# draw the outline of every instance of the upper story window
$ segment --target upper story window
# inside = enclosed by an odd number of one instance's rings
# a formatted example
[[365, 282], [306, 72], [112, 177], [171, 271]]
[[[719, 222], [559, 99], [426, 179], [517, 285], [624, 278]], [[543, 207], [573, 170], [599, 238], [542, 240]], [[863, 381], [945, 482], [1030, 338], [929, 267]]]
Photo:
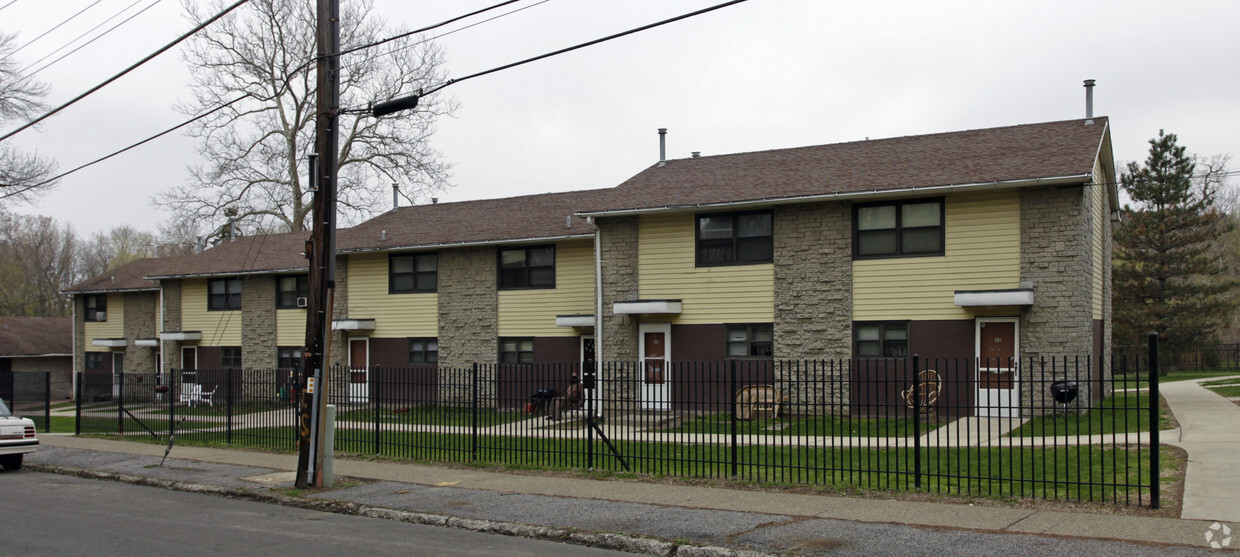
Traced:
[[726, 331], [726, 350], [728, 358], [773, 358], [773, 325], [767, 322], [766, 324], [728, 325]]
[[212, 279], [208, 281], [208, 310], [214, 311], [221, 310], [241, 310], [242, 279], [238, 278], [229, 278], [225, 279]]
[[85, 295], [84, 300], [85, 308], [84, 321], [89, 322], [105, 322], [107, 319], [106, 313], [107, 307], [107, 295]]
[[696, 267], [745, 264], [768, 263], [773, 261], [772, 211], [760, 211], [756, 212], [696, 215]]
[[224, 368], [240, 369], [242, 366], [242, 351], [241, 347], [221, 347], [221, 367]]
[[534, 362], [533, 345], [533, 337], [501, 337], [499, 340], [500, 355], [499, 362], [502, 364], [528, 364]]
[[416, 254], [393, 254], [389, 256], [389, 293], [432, 292], [437, 291], [437, 273], [438, 269], [436, 253], [418, 253]]
[[499, 254], [499, 289], [555, 288], [556, 254], [554, 245], [500, 249]]
[[277, 276], [276, 308], [281, 309], [287, 309], [305, 307], [304, 303], [298, 305], [298, 298], [304, 299], [308, 297], [308, 275]]
[[882, 357], [903, 358], [908, 356], [908, 322], [904, 321], [896, 322], [860, 322], [855, 324], [854, 329], [855, 340], [854, 349], [855, 358], [878, 358]]
[[408, 362], [411, 364], [433, 364], [438, 362], [438, 343], [436, 338], [408, 338]]
[[854, 206], [854, 254], [856, 258], [874, 258], [904, 256], [923, 256], [944, 255], [944, 204], [942, 198], [928, 200], [921, 199]]

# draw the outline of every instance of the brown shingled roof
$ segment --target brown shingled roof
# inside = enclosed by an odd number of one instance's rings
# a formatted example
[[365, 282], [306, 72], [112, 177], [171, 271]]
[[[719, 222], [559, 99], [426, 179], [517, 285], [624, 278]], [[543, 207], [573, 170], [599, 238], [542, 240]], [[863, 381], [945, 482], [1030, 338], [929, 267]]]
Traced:
[[613, 189], [609, 194], [582, 208], [585, 214], [638, 209], [701, 205], [822, 195], [863, 193], [912, 188], [1090, 175], [1107, 131], [1108, 119], [1100, 116], [1087, 126], [1085, 119], [984, 129], [675, 160], [650, 167]]
[[72, 322], [70, 318], [54, 317], [26, 317], [0, 316], [0, 357], [16, 356], [69, 355], [73, 352], [72, 341]]
[[599, 195], [609, 190], [585, 190], [514, 197], [405, 207], [390, 211], [353, 228], [339, 231], [338, 249], [342, 251], [361, 251], [408, 247], [499, 242], [503, 241], [588, 235], [594, 231], [583, 219], [573, 216], [576, 211], [593, 204]]
[[183, 257], [167, 257], [138, 259], [80, 282], [63, 291], [67, 293], [82, 293], [116, 291], [143, 290], [158, 290], [158, 282], [143, 278], [155, 274], [162, 269], [172, 266]]
[[195, 255], [181, 257], [158, 272], [146, 276], [171, 277], [260, 273], [279, 271], [306, 270], [308, 266], [304, 256], [305, 242], [310, 236], [310, 232], [274, 234], [239, 237], [233, 241], [222, 243]]

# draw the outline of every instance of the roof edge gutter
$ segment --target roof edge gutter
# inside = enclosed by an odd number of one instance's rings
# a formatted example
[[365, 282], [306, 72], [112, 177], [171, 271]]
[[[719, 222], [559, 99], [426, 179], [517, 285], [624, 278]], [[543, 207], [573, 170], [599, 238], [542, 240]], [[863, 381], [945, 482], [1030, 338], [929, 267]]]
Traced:
[[839, 200], [874, 197], [891, 197], [915, 193], [919, 194], [966, 190], [975, 190], [979, 191], [1039, 186], [1081, 184], [1089, 182], [1092, 177], [1092, 173], [1074, 175], [1028, 179], [917, 187], [885, 190], [808, 195], [778, 198], [766, 198], [754, 200], [686, 205], [604, 211], [578, 212], [577, 216], [586, 218], [604, 216], [617, 216], [683, 210], [694, 210], [706, 208], [780, 205], [820, 201]]
[[150, 280], [173, 279], [196, 278], [224, 277], [227, 276], [244, 276], [269, 274], [290, 273], [307, 272], [309, 267], [299, 267], [297, 268], [291, 268], [264, 270], [238, 271], [226, 271], [207, 273], [201, 273], [170, 275], [157, 275], [145, 276], [144, 279]]
[[446, 242], [431, 244], [421, 244], [371, 248], [338, 249], [337, 253], [365, 253], [421, 249], [450, 248], [459, 248], [495, 245], [506, 245], [559, 240], [582, 239], [592, 238], [594, 233], [584, 233], [559, 236], [535, 237], [501, 240], [492, 240], [468, 242]]
[[[78, 290], [66, 290], [58, 291], [62, 295], [87, 295], [92, 294], [115, 293], [140, 292], [153, 292], [161, 290], [157, 285], [152, 287], [136, 288], [108, 289]], [[143, 277], [146, 281], [149, 277]]]

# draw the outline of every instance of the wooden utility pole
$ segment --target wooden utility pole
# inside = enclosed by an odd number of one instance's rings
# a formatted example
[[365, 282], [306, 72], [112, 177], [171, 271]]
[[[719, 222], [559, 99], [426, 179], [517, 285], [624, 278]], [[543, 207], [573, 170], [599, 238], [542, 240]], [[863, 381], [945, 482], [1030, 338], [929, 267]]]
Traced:
[[317, 0], [317, 94], [316, 138], [317, 164], [317, 188], [314, 194], [312, 235], [306, 246], [306, 255], [309, 260], [308, 286], [309, 292], [305, 351], [302, 358], [301, 383], [303, 388], [299, 411], [299, 458], [295, 485], [299, 488], [322, 486], [323, 440], [323, 409], [326, 395], [332, 303], [335, 282], [337, 173], [338, 153], [339, 68], [339, 0]]

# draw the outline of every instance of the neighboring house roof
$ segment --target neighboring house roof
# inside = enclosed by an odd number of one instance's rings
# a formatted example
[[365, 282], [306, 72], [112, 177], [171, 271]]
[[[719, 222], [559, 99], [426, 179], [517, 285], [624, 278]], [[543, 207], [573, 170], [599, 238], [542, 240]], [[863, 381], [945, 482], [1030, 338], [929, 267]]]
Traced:
[[901, 191], [967, 186], [983, 187], [1043, 180], [1080, 183], [1089, 180], [1100, 153], [1109, 152], [1106, 117], [1091, 120], [1075, 120], [745, 153], [672, 160], [648, 168], [582, 208], [581, 214], [590, 215], [750, 202], [758, 203], [805, 198], [851, 197]]
[[24, 317], [0, 316], [0, 357], [65, 356], [71, 356], [73, 352], [73, 341], [72, 322], [71, 318], [53, 317]]
[[594, 199], [610, 190], [577, 191], [404, 207], [390, 211], [353, 228], [339, 231], [338, 251], [347, 252], [489, 244], [519, 241], [532, 241], [592, 236], [593, 230], [585, 220], [574, 216], [575, 212], [594, 203]]
[[225, 242], [197, 254], [181, 257], [146, 276], [150, 278], [172, 278], [204, 276], [256, 274], [307, 271], [308, 263], [304, 256], [305, 244], [311, 232], [272, 234], [240, 237], [232, 241]]
[[64, 290], [62, 293], [77, 294], [153, 290], [159, 290], [158, 282], [144, 278], [157, 273], [159, 270], [173, 265], [184, 257], [167, 257], [138, 259], [80, 282]]

